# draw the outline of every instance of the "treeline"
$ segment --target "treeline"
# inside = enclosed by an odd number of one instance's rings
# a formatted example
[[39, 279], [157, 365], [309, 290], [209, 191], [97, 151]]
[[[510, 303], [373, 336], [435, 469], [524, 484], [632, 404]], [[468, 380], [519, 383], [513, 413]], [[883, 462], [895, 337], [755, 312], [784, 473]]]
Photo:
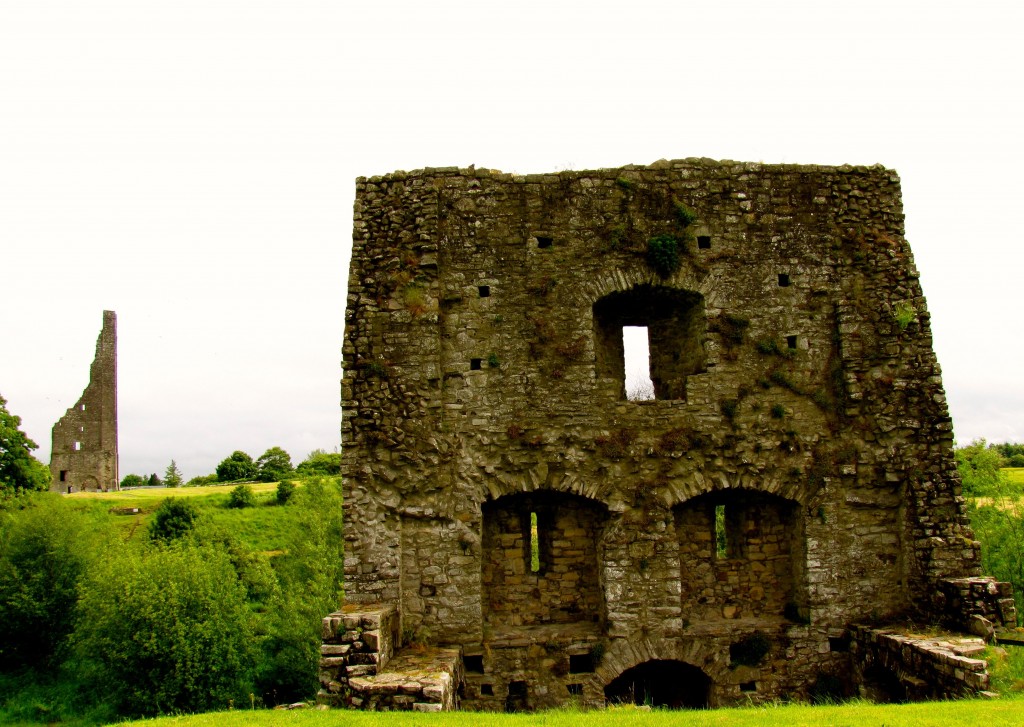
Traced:
[[287, 529], [285, 553], [272, 556], [249, 548], [189, 498], [167, 498], [154, 513], [144, 537], [126, 538], [107, 512], [53, 493], [30, 493], [8, 498], [0, 504], [0, 721], [105, 723], [136, 716], [272, 705], [308, 699], [317, 692], [321, 617], [340, 606], [343, 570], [341, 490], [338, 478], [309, 478], [296, 489], [291, 481], [281, 482], [289, 494], [274, 503], [297, 524]]
[[237, 450], [220, 462], [212, 474], [196, 476], [185, 482], [174, 460], [168, 466], [162, 479], [155, 472], [149, 475], [127, 474], [120, 483], [122, 489], [146, 486], [155, 487], [185, 487], [224, 483], [255, 482], [279, 482], [289, 478], [317, 476], [331, 477], [341, 473], [341, 453], [329, 453], [322, 449], [313, 450], [298, 466], [293, 467], [291, 457], [283, 448], [275, 446], [270, 448], [255, 460], [244, 451]]
[[954, 451], [957, 467], [961, 477], [964, 495], [970, 497], [1005, 494], [1008, 487], [1016, 486], [1002, 470], [1009, 467], [1024, 467], [1024, 444], [1007, 443], [997, 444], [990, 444], [984, 439], [977, 439], [967, 445], [956, 447]]

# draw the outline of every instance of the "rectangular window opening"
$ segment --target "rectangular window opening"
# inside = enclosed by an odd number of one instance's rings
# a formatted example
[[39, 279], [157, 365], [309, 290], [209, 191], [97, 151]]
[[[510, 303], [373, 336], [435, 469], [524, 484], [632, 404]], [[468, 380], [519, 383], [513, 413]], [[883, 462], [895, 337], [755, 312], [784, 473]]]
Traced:
[[77, 441], [76, 440], [73, 444], [73, 451], [80, 451], [81, 449], [81, 442]]
[[714, 511], [714, 533], [715, 553], [716, 559], [728, 559], [731, 555], [726, 525], [726, 505], [716, 505]]
[[741, 693], [745, 693], [756, 692], [757, 688], [756, 681], [747, 681], [749, 682], [744, 682], [739, 685]]
[[493, 696], [493, 685], [488, 683], [482, 683], [480, 686], [480, 694], [483, 696]]
[[529, 538], [530, 562], [530, 571], [533, 573], [539, 573], [541, 568], [540, 559], [538, 517], [536, 512], [530, 512]]
[[851, 641], [849, 637], [829, 637], [829, 646], [831, 652], [840, 653], [844, 653], [849, 652]]
[[472, 358], [470, 362], [470, 370], [482, 370], [482, 363], [483, 359], [479, 358]]
[[798, 338], [795, 334], [786, 336], [787, 347], [790, 349], [796, 349], [797, 347]]
[[591, 654], [587, 653], [588, 654], [572, 655], [569, 656], [569, 672], [573, 674], [586, 673], [594, 673], [594, 667], [593, 658]]
[[698, 249], [711, 249], [711, 236], [698, 236], [697, 241]]
[[583, 693], [583, 685], [578, 683], [568, 684], [567, 683], [566, 687], [569, 694], [575, 696], [581, 696]]
[[66, 482], [68, 470], [60, 470], [59, 477], [59, 481], [62, 482]]
[[648, 326], [623, 326], [622, 333], [623, 345], [626, 399], [632, 401], [639, 401], [652, 400], [656, 398], [653, 382], [651, 378], [649, 335]]
[[463, 659], [465, 668], [467, 672], [472, 673], [483, 674], [484, 672], [483, 655], [466, 655]]
[[778, 283], [779, 287], [788, 287], [790, 284], [790, 277], [788, 273], [780, 273], [778, 276]]
[[552, 247], [553, 243], [553, 238], [546, 236], [536, 236], [538, 248], [543, 249]]
[[490, 296], [490, 287], [486, 285], [478, 286], [479, 297], [485, 298]]

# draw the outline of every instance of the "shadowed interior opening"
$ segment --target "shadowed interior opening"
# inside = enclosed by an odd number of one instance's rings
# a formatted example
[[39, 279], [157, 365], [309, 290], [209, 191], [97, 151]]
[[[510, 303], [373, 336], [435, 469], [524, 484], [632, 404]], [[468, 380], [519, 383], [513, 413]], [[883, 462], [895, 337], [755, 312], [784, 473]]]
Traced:
[[637, 665], [623, 672], [605, 688], [605, 697], [609, 704], [631, 704], [672, 709], [706, 709], [709, 705], [709, 693], [711, 682], [708, 676], [700, 669], [680, 661], [670, 660], [652, 660]]

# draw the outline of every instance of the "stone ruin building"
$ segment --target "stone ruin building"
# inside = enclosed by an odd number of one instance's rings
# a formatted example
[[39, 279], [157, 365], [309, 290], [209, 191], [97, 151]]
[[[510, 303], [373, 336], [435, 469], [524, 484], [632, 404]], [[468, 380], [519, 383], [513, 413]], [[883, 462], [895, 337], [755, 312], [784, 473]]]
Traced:
[[[592, 707], [622, 700], [688, 708], [875, 689], [904, 697], [977, 692], [988, 687], [980, 639], [909, 644], [878, 625], [910, 616], [985, 635], [1015, 617], [1008, 586], [979, 576], [979, 548], [968, 525], [952, 452], [953, 434], [917, 270], [905, 238], [899, 178], [885, 167], [769, 165], [692, 159], [606, 170], [517, 175], [482, 169], [439, 168], [358, 179], [344, 346], [343, 415], [346, 607], [324, 619], [321, 701], [373, 709], [535, 709], [575, 702]], [[653, 396], [637, 401], [625, 389], [623, 327], [646, 327]]]
[[118, 462], [116, 312], [104, 310], [102, 328], [96, 344], [95, 356], [91, 366], [89, 383], [79, 399], [52, 428], [51, 478], [51, 490], [63, 493], [83, 491], [106, 491], [119, 489]]

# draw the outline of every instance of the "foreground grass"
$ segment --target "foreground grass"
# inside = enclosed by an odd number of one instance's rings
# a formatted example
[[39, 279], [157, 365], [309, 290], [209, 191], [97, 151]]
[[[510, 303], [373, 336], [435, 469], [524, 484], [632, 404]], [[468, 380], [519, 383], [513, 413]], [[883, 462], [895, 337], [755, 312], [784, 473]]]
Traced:
[[632, 725], [655, 725], [659, 727], [735, 727], [783, 725], [789, 727], [829, 725], [836, 727], [915, 727], [961, 725], [968, 727], [1003, 725], [1020, 725], [1024, 719], [1024, 701], [1013, 699], [923, 703], [902, 705], [881, 705], [858, 702], [834, 706], [791, 705], [696, 711], [649, 711], [632, 708], [619, 708], [589, 712], [558, 710], [527, 714], [481, 713], [468, 712], [437, 714], [297, 710], [289, 712], [240, 710], [189, 716], [170, 717], [124, 724], [152, 727], [261, 727], [333, 727], [342, 723], [347, 727], [529, 727], [535, 725], [550, 727], [574, 727], [585, 721], [589, 727], [628, 727]]

